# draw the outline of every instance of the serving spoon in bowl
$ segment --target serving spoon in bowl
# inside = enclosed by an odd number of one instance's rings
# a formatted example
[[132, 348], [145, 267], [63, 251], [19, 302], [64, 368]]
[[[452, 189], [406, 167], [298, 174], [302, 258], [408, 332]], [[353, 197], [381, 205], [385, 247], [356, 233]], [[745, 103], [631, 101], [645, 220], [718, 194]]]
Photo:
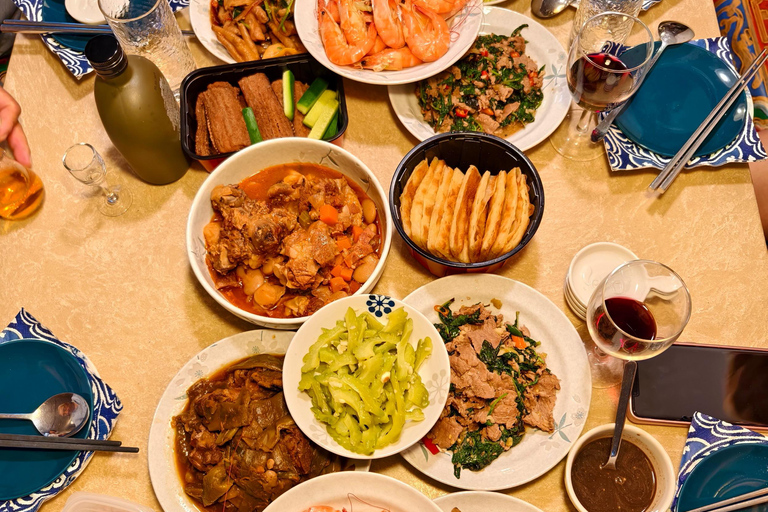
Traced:
[[568, 7], [575, 0], [532, 0], [531, 5], [531, 11], [536, 17], [543, 18], [548, 18], [557, 15]]
[[637, 368], [637, 361], [630, 360], [625, 362], [620, 395], [616, 414], [614, 430], [609, 458], [600, 468], [603, 469], [616, 470], [616, 462], [618, 458], [626, 417], [627, 408]]
[[44, 401], [34, 412], [26, 414], [22, 413], [0, 413], [0, 419], [16, 419], [32, 421], [35, 427], [43, 436], [52, 437], [69, 437], [80, 431], [87, 421], [90, 415], [90, 411], [87, 401], [80, 395], [73, 393], [62, 393], [53, 396]]

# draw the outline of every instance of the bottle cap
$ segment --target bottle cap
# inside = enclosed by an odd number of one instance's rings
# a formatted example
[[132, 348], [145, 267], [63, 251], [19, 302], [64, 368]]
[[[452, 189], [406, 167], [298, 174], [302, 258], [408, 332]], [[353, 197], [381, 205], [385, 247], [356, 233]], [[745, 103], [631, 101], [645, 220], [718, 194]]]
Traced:
[[116, 76], [123, 72], [127, 66], [127, 59], [123, 50], [114, 36], [110, 35], [100, 35], [91, 39], [87, 44], [85, 48], [85, 55], [97, 74], [106, 78]]

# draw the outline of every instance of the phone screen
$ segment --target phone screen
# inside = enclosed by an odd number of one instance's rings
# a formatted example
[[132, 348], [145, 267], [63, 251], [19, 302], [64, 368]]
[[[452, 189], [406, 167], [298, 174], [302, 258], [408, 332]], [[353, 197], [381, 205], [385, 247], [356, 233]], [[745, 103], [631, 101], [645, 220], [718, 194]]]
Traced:
[[646, 360], [638, 361], [638, 368], [633, 388], [632, 413], [639, 418], [680, 421], [690, 421], [696, 411], [733, 423], [768, 426], [768, 352], [746, 349], [736, 349], [686, 345], [674, 345], [660, 355]]

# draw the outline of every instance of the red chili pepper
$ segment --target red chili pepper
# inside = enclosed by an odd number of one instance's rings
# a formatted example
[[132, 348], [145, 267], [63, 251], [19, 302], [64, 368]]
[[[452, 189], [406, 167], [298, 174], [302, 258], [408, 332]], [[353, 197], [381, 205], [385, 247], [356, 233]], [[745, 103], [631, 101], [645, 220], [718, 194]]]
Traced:
[[460, 118], [466, 118], [468, 114], [469, 113], [465, 110], [460, 108], [456, 108], [455, 111], [455, 115]]
[[482, 56], [486, 57], [490, 54], [489, 53], [486, 49], [482, 49], [480, 53]]
[[521, 55], [516, 50], [512, 50], [510, 54], [513, 58], [519, 57]]
[[435, 455], [439, 453], [439, 449], [433, 442], [430, 438], [426, 437], [422, 438], [422, 442], [429, 452], [433, 455]]
[[483, 70], [481, 73], [481, 77], [483, 78], [487, 78], [489, 76], [487, 71]]
[[493, 116], [494, 114], [493, 110], [489, 108], [485, 108], [481, 110], [481, 112], [489, 116]]

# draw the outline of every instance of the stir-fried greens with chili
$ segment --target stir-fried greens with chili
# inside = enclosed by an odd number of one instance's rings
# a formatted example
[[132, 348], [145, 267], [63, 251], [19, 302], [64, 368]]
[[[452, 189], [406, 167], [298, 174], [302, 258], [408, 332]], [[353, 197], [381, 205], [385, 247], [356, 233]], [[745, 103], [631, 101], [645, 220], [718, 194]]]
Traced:
[[519, 33], [528, 25], [521, 25], [508, 36], [492, 34], [479, 36], [468, 54], [449, 69], [416, 85], [416, 93], [425, 121], [438, 132], [457, 131], [478, 131], [505, 137], [534, 121], [536, 112], [542, 101], [543, 70], [529, 56], [525, 55], [526, 41]]
[[478, 472], [520, 442], [525, 434], [526, 426], [531, 426], [547, 432], [554, 432], [553, 411], [561, 381], [546, 367], [545, 354], [537, 352], [540, 342], [532, 339], [527, 328], [519, 324], [519, 312], [514, 323], [505, 323], [503, 317], [482, 304], [461, 307], [455, 313], [451, 310], [452, 300], [435, 307], [441, 322], [435, 325], [443, 340], [449, 353], [451, 370], [451, 385], [448, 399], [440, 419], [427, 436], [425, 444], [452, 452], [454, 475], [459, 479], [462, 468]]

